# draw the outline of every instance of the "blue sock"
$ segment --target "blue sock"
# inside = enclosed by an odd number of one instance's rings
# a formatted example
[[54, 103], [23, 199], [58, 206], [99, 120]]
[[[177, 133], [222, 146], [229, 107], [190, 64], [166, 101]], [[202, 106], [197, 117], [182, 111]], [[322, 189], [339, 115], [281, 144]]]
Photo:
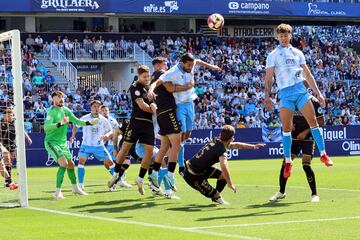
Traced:
[[112, 177], [115, 171], [115, 164], [111, 165], [113, 166], [110, 166], [108, 170], [111, 175]]
[[321, 155], [324, 154], [325, 154], [325, 146], [323, 136], [319, 128], [320, 127], [315, 127], [317, 128], [311, 128], [311, 132], [313, 137], [315, 141], [319, 151]]
[[178, 155], [178, 161], [179, 167], [185, 167], [184, 160], [184, 145], [185, 144], [181, 143], [181, 147]]
[[85, 171], [84, 165], [78, 164], [78, 169], [77, 167], [78, 171], [78, 180], [79, 184], [83, 184], [84, 183]]
[[[160, 168], [160, 169], [158, 173], [158, 184], [160, 187], [162, 180], [163, 182], [164, 177], [166, 176], [168, 172], [167, 168]], [[164, 181], [164, 184], [165, 190], [169, 190], [170, 188], [167, 181]]]
[[282, 140], [284, 153], [286, 163], [287, 162], [291, 162], [291, 149], [292, 139], [291, 132], [283, 132]]

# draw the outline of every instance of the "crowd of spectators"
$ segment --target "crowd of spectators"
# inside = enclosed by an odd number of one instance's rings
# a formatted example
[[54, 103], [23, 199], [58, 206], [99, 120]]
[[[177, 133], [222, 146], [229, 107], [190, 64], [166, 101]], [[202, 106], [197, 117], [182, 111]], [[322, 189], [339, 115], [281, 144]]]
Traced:
[[[205, 37], [165, 36], [158, 41], [153, 40], [148, 36], [138, 42], [139, 46], [148, 52], [150, 56], [161, 56], [167, 58], [169, 67], [179, 62], [180, 57], [186, 52], [191, 52], [197, 58], [222, 67], [222, 72], [212, 72], [206, 69], [198, 68], [195, 75], [195, 90], [199, 98], [195, 99], [196, 115], [195, 125], [197, 129], [219, 128], [224, 124], [230, 124], [238, 128], [250, 128], [266, 126], [279, 127], [277, 85], [273, 83], [271, 98], [275, 107], [270, 111], [264, 111], [264, 91], [265, 63], [267, 55], [273, 50], [277, 43], [275, 39], [209, 38]], [[293, 46], [301, 49], [304, 53], [307, 63], [327, 101], [325, 112], [326, 125], [349, 125], [360, 124], [360, 77], [359, 56], [352, 46], [356, 41], [360, 41], [360, 26], [346, 26], [344, 27], [294, 27], [294, 33]], [[61, 44], [66, 48], [66, 44], [79, 42], [75, 38], [72, 42], [65, 36], [59, 37], [51, 43], [44, 42], [39, 34], [34, 40], [30, 34], [22, 46], [23, 61], [22, 66], [23, 74], [25, 125], [27, 131], [41, 131], [47, 107], [51, 106], [51, 92], [58, 88], [65, 93], [66, 100], [65, 104], [79, 117], [90, 111], [89, 102], [93, 99], [98, 98], [107, 106], [116, 118], [127, 118], [131, 110], [131, 102], [126, 90], [118, 90], [104, 85], [81, 88], [72, 93], [67, 85], [58, 86], [51, 72], [46, 69], [36, 56], [40, 52], [48, 52], [50, 44]], [[0, 107], [8, 101], [11, 90], [10, 52], [4, 44], [0, 44]], [[91, 41], [92, 43], [105, 40], [86, 37], [81, 42]], [[130, 43], [124, 37], [120, 37], [116, 42]], [[71, 57], [72, 53], [65, 50], [64, 54]], [[101, 54], [97, 54], [96, 58], [101, 58]]]

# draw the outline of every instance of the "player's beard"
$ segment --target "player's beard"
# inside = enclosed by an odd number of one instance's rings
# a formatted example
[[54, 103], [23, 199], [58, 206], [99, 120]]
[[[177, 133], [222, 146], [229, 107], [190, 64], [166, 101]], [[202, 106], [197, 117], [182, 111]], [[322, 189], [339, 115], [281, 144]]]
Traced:
[[64, 102], [59, 102], [55, 105], [58, 107], [63, 107], [64, 106]]

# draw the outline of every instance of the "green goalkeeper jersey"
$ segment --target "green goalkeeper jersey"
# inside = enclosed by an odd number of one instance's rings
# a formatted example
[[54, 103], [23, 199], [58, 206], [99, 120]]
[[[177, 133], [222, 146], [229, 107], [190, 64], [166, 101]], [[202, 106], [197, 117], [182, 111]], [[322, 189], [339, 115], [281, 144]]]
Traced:
[[45, 139], [46, 142], [49, 142], [57, 144], [65, 144], [67, 140], [68, 121], [65, 125], [58, 127], [57, 128], [57, 124], [60, 123], [65, 116], [69, 117], [69, 121], [79, 126], [85, 126], [87, 121], [83, 121], [74, 116], [74, 115], [71, 111], [71, 110], [66, 107], [57, 107], [53, 106], [48, 110], [47, 114], [46, 119], [44, 126], [45, 134], [46, 134]]

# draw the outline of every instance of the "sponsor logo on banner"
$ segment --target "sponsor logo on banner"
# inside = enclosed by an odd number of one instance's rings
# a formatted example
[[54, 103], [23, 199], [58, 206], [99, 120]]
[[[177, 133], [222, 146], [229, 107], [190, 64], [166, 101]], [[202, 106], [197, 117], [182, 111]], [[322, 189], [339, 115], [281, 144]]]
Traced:
[[42, 0], [40, 8], [45, 9], [52, 8], [56, 10], [56, 11], [73, 12], [84, 12], [90, 10], [96, 10], [100, 8], [100, 6], [99, 1], [93, 0]]
[[270, 3], [254, 2], [248, 1], [250, 2], [237, 2], [233, 1], [228, 3], [229, 13], [256, 14], [270, 14], [270, 10], [269, 12], [270, 7]]
[[309, 16], [314, 15], [320, 15], [337, 16], [345, 16], [346, 14], [346, 12], [339, 10], [330, 10], [332, 11], [321, 9], [318, 4], [310, 3], [308, 3], [308, 14]]
[[147, 13], [171, 13], [174, 11], [178, 11], [179, 9], [178, 5], [178, 1], [164, 1], [164, 5], [159, 6], [153, 3], [148, 5], [149, 6], [144, 6], [144, 12]]
[[279, 146], [280, 147], [271, 147], [267, 150], [269, 150], [268, 155], [269, 153], [269, 157], [274, 156], [282, 156], [284, 153], [283, 146], [282, 142]]
[[360, 155], [360, 143], [359, 141], [355, 141], [351, 140], [352, 141], [344, 141], [342, 144], [342, 149], [347, 152], [349, 152], [350, 155]]
[[347, 138], [347, 129], [348, 128], [344, 127], [341, 129], [339, 129], [333, 130], [326, 127], [320, 128], [321, 131], [324, 138], [324, 140], [330, 140], [328, 141], [339, 140], [346, 140]]

